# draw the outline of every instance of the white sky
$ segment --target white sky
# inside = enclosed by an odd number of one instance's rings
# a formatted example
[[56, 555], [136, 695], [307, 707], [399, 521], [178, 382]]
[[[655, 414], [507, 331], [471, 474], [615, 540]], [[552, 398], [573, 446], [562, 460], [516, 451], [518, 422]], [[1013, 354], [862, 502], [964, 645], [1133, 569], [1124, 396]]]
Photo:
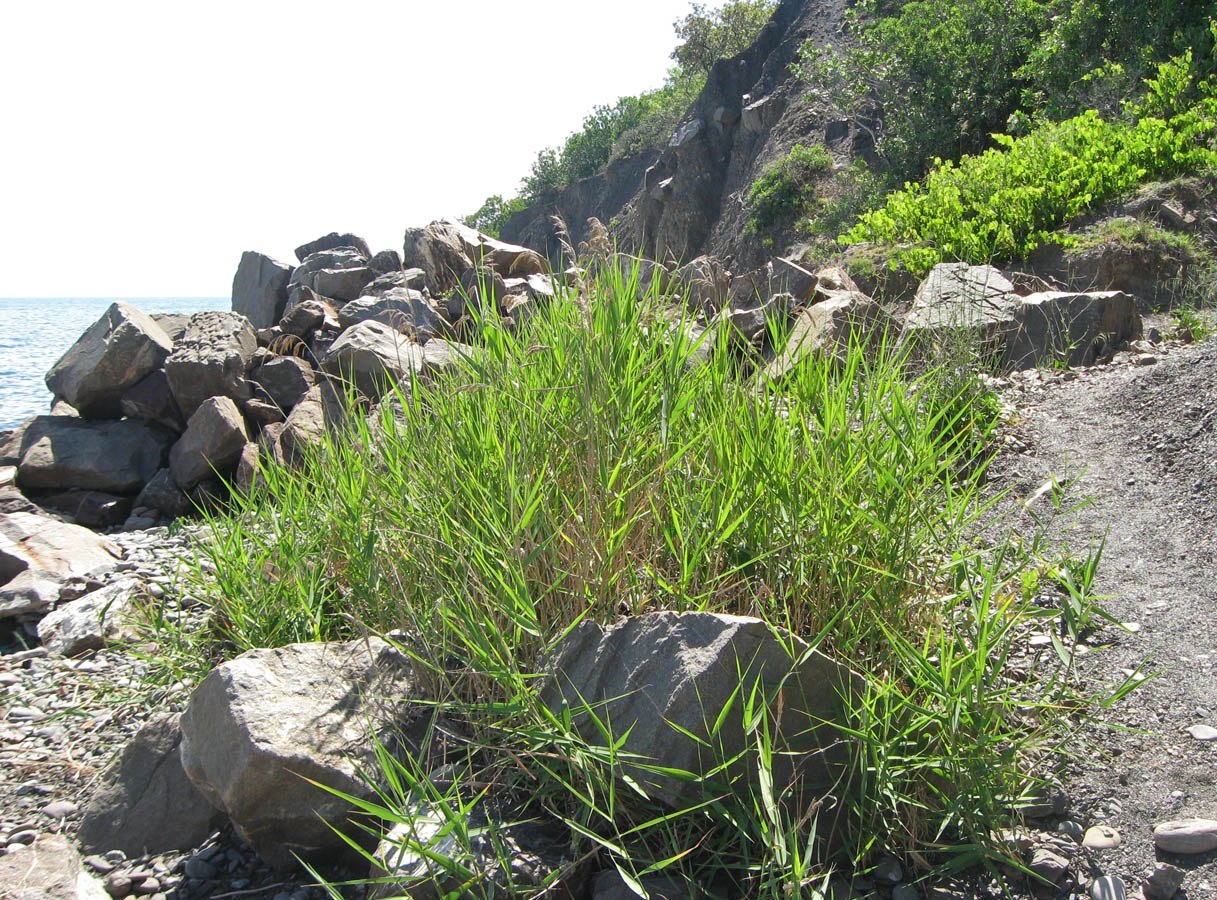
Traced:
[[690, 10], [688, 0], [446, 0], [350, 0], [331, 2], [265, 0], [182, 2], [3, 0], [0, 49], [0, 296], [227, 296], [241, 251], [253, 248], [294, 264], [293, 247], [331, 231], [354, 231], [378, 249], [398, 248], [404, 227], [475, 211], [489, 194], [513, 195], [539, 149], [560, 143], [595, 105], [661, 85], [676, 39], [671, 24]]

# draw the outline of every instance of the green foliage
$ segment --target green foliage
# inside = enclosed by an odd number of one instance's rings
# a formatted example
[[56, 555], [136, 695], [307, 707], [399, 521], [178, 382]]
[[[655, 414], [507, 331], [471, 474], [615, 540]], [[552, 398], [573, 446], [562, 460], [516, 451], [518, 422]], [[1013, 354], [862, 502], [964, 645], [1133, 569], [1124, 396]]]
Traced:
[[1156, 64], [1191, 47], [1196, 51], [1201, 76], [1214, 72], [1209, 20], [1217, 11], [1211, 0], [980, 0], [863, 0], [851, 13], [855, 43], [848, 48], [818, 48], [810, 41], [802, 50], [802, 74], [811, 82], [816, 103], [873, 124], [878, 150], [898, 181], [920, 178], [935, 159], [956, 159], [988, 148], [988, 135], [1038, 115], [1062, 119], [1097, 103], [1105, 114], [1117, 111], [1119, 103]]
[[501, 195], [491, 195], [476, 212], [462, 219], [463, 223], [495, 238], [499, 237], [502, 228], [512, 213], [525, 208], [527, 202], [521, 197], [516, 197], [506, 201]]
[[833, 161], [831, 154], [821, 146], [806, 147], [796, 143], [787, 155], [768, 166], [751, 186], [748, 193], [748, 202], [753, 211], [750, 225], [755, 229], [764, 229], [780, 222], [790, 222], [803, 213], [815, 196], [817, 185], [823, 175], [831, 169]]
[[693, 3], [691, 12], [673, 25], [681, 42], [671, 55], [680, 70], [687, 73], [705, 75], [717, 60], [734, 56], [746, 49], [757, 37], [777, 6], [776, 0], [731, 0], [717, 9], [708, 10], [704, 4]]
[[[1217, 164], [1212, 142], [1217, 132], [1217, 101], [1211, 79], [1196, 85], [1190, 52], [1160, 65], [1144, 101], [1127, 107], [1137, 121], [1106, 121], [1093, 110], [1056, 124], [1042, 125], [1025, 137], [992, 136], [1002, 147], [954, 162], [939, 162], [923, 183], [907, 183], [904, 189], [890, 195], [884, 207], [868, 213], [842, 237], [842, 243], [874, 242], [915, 246], [899, 251], [899, 258], [914, 271], [925, 272], [937, 262], [957, 259], [975, 263], [1023, 258], [1042, 243], [1057, 239], [1053, 231], [1082, 211], [1116, 197], [1147, 180], [1164, 179]], [[1202, 98], [1192, 103], [1187, 100], [1198, 87]]]
[[689, 73], [679, 69], [672, 69], [663, 87], [642, 94], [639, 98], [645, 105], [645, 113], [638, 123], [622, 132], [614, 145], [611, 159], [627, 158], [662, 146], [668, 140], [704, 85], [705, 75]]

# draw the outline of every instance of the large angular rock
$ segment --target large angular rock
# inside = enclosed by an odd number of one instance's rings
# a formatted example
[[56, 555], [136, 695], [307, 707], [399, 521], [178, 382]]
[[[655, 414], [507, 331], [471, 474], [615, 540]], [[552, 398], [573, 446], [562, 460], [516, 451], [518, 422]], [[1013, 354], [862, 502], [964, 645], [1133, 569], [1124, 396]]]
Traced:
[[362, 297], [343, 306], [337, 315], [343, 330], [363, 322], [374, 321], [382, 323], [403, 334], [417, 336], [419, 341], [451, 331], [447, 321], [434, 309], [421, 292], [403, 288], [397, 288], [384, 292], [380, 297]]
[[386, 740], [406, 708], [403, 699], [418, 695], [410, 677], [410, 660], [382, 640], [373, 638], [342, 643], [295, 644], [276, 649], [250, 651], [214, 669], [196, 689], [182, 718], [181, 762], [188, 777], [212, 804], [226, 812], [239, 832], [268, 864], [287, 870], [295, 865], [294, 853], [307, 859], [333, 858], [350, 851], [330, 826], [344, 827], [356, 840], [366, 836], [345, 824], [352, 809], [347, 802], [307, 782], [307, 778], [357, 797], [370, 798], [374, 795], [358, 774], [375, 770], [374, 740], [369, 728]]
[[64, 581], [91, 572], [98, 574], [113, 568], [121, 558], [122, 552], [117, 545], [85, 528], [33, 513], [15, 512], [0, 516], [0, 618], [42, 614], [58, 600], [59, 585]]
[[139, 420], [96, 421], [54, 416], [39, 416], [27, 423], [23, 435], [17, 482], [22, 488], [51, 489], [77, 488], [115, 493], [126, 493], [138, 490], [161, 467], [173, 434], [161, 426]]
[[898, 324], [882, 306], [861, 293], [846, 290], [838, 292], [829, 299], [816, 304], [798, 314], [782, 351], [761, 372], [765, 378], [777, 380], [792, 372], [802, 360], [822, 354], [840, 361], [843, 357], [854, 340], [871, 350], [878, 349], [885, 337], [898, 335]]
[[301, 263], [305, 262], [308, 257], [320, 252], [342, 248], [352, 248], [366, 258], [372, 256], [367, 243], [361, 238], [351, 233], [342, 233], [332, 232], [313, 241], [306, 243], [295, 249], [295, 254]]
[[84, 416], [92, 418], [119, 418], [122, 414], [120, 402], [123, 395], [139, 381], [162, 364], [173, 348], [173, 341], [151, 317], [129, 304], [116, 302], [88, 329], [46, 374], [46, 386], [55, 395], [63, 398]]
[[390, 326], [377, 321], [364, 321], [346, 330], [330, 348], [321, 361], [322, 369], [375, 400], [397, 383], [408, 388], [409, 377], [418, 371], [422, 363], [422, 346], [412, 342]]
[[249, 398], [249, 388], [244, 378], [248, 363], [257, 348], [256, 333], [248, 319], [238, 313], [209, 311], [193, 314], [183, 335], [176, 343], [164, 366], [173, 395], [183, 416], [188, 419], [202, 403], [210, 397], [224, 396], [240, 401]]
[[174, 480], [169, 468], [165, 467], [157, 471], [144, 487], [136, 498], [134, 506], [154, 509], [171, 519], [186, 515], [194, 510], [194, 504]]
[[163, 369], [157, 369], [143, 378], [123, 395], [120, 404], [123, 415], [135, 418], [139, 418], [158, 423], [177, 432], [184, 430], [184, 420], [173, 396], [167, 376]]
[[[699, 801], [705, 792], [724, 791], [726, 774], [713, 774], [714, 767], [733, 760], [726, 771], [732, 776], [756, 777], [742, 717], [742, 698], [760, 690], [773, 718], [771, 733], [779, 737], [773, 772], [775, 794], [807, 800], [823, 794], [842, 774], [847, 761], [836, 748], [843, 735], [833, 725], [847, 725], [847, 696], [860, 689], [859, 677], [787, 633], [776, 633], [760, 619], [722, 614], [665, 612], [637, 616], [609, 629], [589, 621], [577, 626], [555, 647], [548, 668], [552, 676], [542, 689], [541, 700], [557, 714], [566, 705], [584, 736], [598, 743], [603, 741], [585, 710], [590, 706], [623, 742], [618, 750], [655, 765], [691, 772], [691, 781], [628, 764], [629, 774], [656, 800], [676, 808]], [[729, 708], [715, 735], [710, 734], [721, 711]]]
[[55, 510], [67, 516], [75, 523], [90, 528], [102, 529], [120, 524], [126, 519], [132, 508], [131, 498], [95, 491], [72, 490], [43, 496], [39, 498], [44, 507]]
[[957, 263], [936, 265], [918, 291], [905, 324], [906, 335], [922, 348], [938, 346], [960, 333], [990, 364], [1008, 371], [1043, 364], [1085, 365], [1125, 342], [1139, 338], [1143, 328], [1134, 297], [1115, 291], [1089, 293], [1043, 292], [1020, 297], [1012, 283], [993, 267]]
[[223, 814], [208, 802], [186, 776], [180, 758], [181, 731], [178, 714], [163, 714], [152, 719], [140, 729], [104, 773], [101, 784], [82, 811], [77, 840], [86, 853], [103, 853], [118, 849], [130, 857], [193, 849], [203, 844], [211, 833], [223, 824]]
[[722, 309], [728, 299], [731, 282], [731, 274], [715, 256], [701, 256], [674, 271], [670, 276], [667, 289], [669, 293], [682, 296], [689, 311], [711, 317]]
[[473, 266], [473, 261], [466, 252], [466, 246], [454, 229], [442, 222], [434, 222], [423, 228], [408, 228], [404, 236], [402, 258], [405, 268], [420, 268], [425, 274], [425, 287], [434, 296], [447, 293], [459, 287], [461, 275]]
[[322, 296], [345, 302], [356, 298], [377, 275], [369, 266], [367, 256], [356, 249], [342, 247], [315, 252], [307, 257], [293, 273], [290, 280], [288, 310], [302, 297], [296, 288], [305, 288]]
[[232, 286], [232, 310], [247, 317], [254, 328], [265, 328], [275, 324], [282, 315], [287, 299], [287, 287], [293, 268], [262, 254], [247, 250], [242, 255]]
[[47, 834], [34, 841], [27, 850], [17, 853], [11, 852], [0, 858], [0, 896], [5, 900], [112, 900], [101, 881], [84, 869], [81, 857], [68, 840], [60, 836]]
[[189, 419], [186, 430], [170, 451], [170, 471], [175, 482], [187, 492], [204, 479], [214, 474], [225, 477], [231, 474], [249, 437], [239, 409], [229, 397], [213, 397], [203, 402]]
[[133, 639], [136, 635], [135, 618], [140, 600], [145, 597], [142, 583], [135, 579], [121, 579], [60, 606], [41, 619], [37, 628], [39, 638], [48, 651], [69, 658], [88, 651], [99, 650], [118, 640]]
[[271, 358], [255, 370], [250, 376], [284, 412], [290, 412], [316, 382], [316, 373], [307, 361], [289, 356]]

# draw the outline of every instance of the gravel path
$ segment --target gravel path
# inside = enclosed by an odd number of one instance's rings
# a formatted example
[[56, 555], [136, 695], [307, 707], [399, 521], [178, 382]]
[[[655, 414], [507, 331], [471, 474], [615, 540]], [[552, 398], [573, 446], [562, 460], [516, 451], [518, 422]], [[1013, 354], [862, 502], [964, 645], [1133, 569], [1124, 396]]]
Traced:
[[[1122, 354], [1113, 365], [1048, 377], [1032, 372], [1016, 379], [1008, 397], [1020, 409], [1012, 449], [998, 460], [993, 473], [1020, 498], [1028, 498], [1053, 475], [1074, 480], [1065, 493], [1066, 508], [1089, 497], [1090, 503], [1053, 523], [1053, 535], [1079, 551], [1106, 537], [1097, 586], [1104, 607], [1137, 633], [1107, 626], [1086, 641], [1093, 651], [1080, 659], [1079, 672], [1094, 689], [1118, 683], [1141, 664], [1151, 677], [1105, 717], [1108, 725], [1090, 734], [1066, 776], [1065, 789], [1072, 802], [1071, 818], [1084, 826], [1109, 825], [1121, 832], [1118, 847], [1089, 853], [1092, 874], [1121, 875], [1132, 894], [1157, 861], [1171, 862], [1188, 872], [1178, 899], [1217, 896], [1217, 851], [1185, 858], [1154, 852], [1152, 826], [1165, 820], [1196, 817], [1217, 819], [1217, 740], [1202, 740], [1187, 731], [1197, 725], [1217, 727], [1217, 407], [1217, 341], [1138, 358]], [[1031, 505], [1041, 516], [1052, 506], [1049, 493]], [[1024, 512], [1020, 525], [1032, 524]]]

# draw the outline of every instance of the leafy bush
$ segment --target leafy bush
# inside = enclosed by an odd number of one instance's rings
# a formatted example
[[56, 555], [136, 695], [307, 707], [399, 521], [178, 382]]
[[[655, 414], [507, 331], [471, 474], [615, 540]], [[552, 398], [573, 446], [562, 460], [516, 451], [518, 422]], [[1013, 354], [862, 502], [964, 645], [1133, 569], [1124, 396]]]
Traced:
[[815, 195], [817, 184], [823, 174], [831, 169], [833, 159], [826, 149], [820, 146], [807, 147], [796, 143], [785, 157], [769, 165], [751, 186], [748, 193], [748, 202], [754, 212], [750, 223], [754, 229], [764, 229], [780, 222], [789, 222], [803, 213]]
[[776, 0], [731, 0], [714, 10], [708, 10], [704, 4], [693, 3], [691, 12], [673, 25], [681, 42], [671, 54], [681, 72], [704, 76], [717, 61], [735, 56], [751, 45], [771, 16], [777, 5]]
[[493, 195], [484, 202], [481, 208], [474, 213], [462, 219], [463, 223], [493, 237], [497, 238], [510, 215], [526, 206], [526, 202], [521, 196], [505, 201], [501, 195]]
[[1040, 126], [1024, 138], [993, 135], [1001, 147], [955, 162], [939, 162], [923, 183], [911, 183], [889, 196], [884, 207], [868, 213], [840, 239], [846, 244], [873, 242], [917, 245], [900, 250], [899, 256], [912, 270], [923, 272], [942, 260], [962, 260], [975, 263], [1022, 258], [1044, 242], [1057, 239], [1052, 232], [1082, 211], [1116, 197], [1147, 180], [1163, 179], [1217, 164], [1212, 142], [1217, 132], [1217, 99], [1212, 79], [1200, 84], [1201, 99], [1191, 104], [1185, 100], [1194, 86], [1191, 51], [1159, 67], [1155, 78], [1149, 79], [1146, 99], [1128, 108], [1137, 121], [1106, 121], [1093, 110], [1059, 123]]

